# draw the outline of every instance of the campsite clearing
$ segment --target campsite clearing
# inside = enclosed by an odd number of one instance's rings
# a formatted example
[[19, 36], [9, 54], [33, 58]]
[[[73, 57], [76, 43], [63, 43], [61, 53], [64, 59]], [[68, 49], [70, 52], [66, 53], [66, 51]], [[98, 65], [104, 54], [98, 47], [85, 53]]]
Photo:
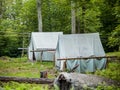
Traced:
[[[2, 61], [2, 57], [0, 60], [0, 76], [10, 76], [21, 77], [38, 78], [40, 77], [40, 71], [48, 71], [48, 78], [55, 78], [55, 74], [56, 75], [59, 73], [54, 69], [53, 64], [53, 62], [32, 62], [28, 61], [26, 57], [18, 58], [14, 58], [4, 57]], [[22, 83], [21, 84], [16, 82], [10, 82], [6, 83], [0, 82], [0, 89], [3, 88], [5, 88], [7, 90], [15, 89], [17, 90], [54, 90], [53, 86], [51, 89], [49, 85], [38, 84], [34, 84]], [[116, 80], [120, 81], [120, 75], [118, 66], [119, 67], [120, 67], [120, 63], [117, 63], [113, 62], [115, 63], [110, 63], [108, 68], [104, 70], [100, 71], [100, 70], [94, 73], [97, 75], [108, 77], [109, 77]], [[102, 86], [98, 86], [98, 88], [102, 88], [106, 89], [107, 87]], [[111, 86], [107, 88], [111, 88], [117, 90], [116, 87], [114, 87]], [[119, 55], [120, 55], [120, 54], [116, 54]], [[101, 89], [96, 89], [99, 90]], [[119, 87], [118, 89], [120, 89]]]

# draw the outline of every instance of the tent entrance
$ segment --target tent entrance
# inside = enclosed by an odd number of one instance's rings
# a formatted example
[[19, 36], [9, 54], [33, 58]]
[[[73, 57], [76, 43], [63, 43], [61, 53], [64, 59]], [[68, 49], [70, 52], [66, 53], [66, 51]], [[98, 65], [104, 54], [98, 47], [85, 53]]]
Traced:
[[51, 60], [55, 62], [55, 51], [57, 50], [53, 49], [40, 49], [38, 50], [31, 50], [30, 52], [34, 53], [33, 54], [33, 60], [36, 60], [35, 56], [35, 52], [39, 52], [40, 57], [40, 61], [44, 60], [43, 59], [44, 52], [46, 52], [50, 53], [50, 52], [54, 54], [53, 57], [54, 60]]

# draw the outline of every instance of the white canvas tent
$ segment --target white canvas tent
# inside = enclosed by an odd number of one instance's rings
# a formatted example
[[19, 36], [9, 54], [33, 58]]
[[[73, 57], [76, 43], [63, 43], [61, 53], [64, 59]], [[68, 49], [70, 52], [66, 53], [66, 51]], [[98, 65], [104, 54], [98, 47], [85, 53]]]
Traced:
[[79, 65], [76, 70], [78, 72], [87, 72], [85, 71], [93, 72], [97, 69], [101, 69], [105, 68], [106, 63], [106, 59], [104, 58], [99, 59], [101, 60], [90, 59], [84, 60], [82, 59], [78, 60], [77, 58], [80, 57], [84, 57], [101, 56], [105, 56], [105, 53], [102, 46], [99, 35], [98, 33], [92, 33], [88, 34], [78, 34], [64, 35], [60, 35], [58, 41], [56, 52], [56, 67], [61, 70], [63, 70], [63, 67], [65, 60], [58, 61], [58, 59], [67, 58], [65, 59], [70, 58], [75, 58], [77, 59], [71, 60], [67, 60], [66, 63], [67, 69], [71, 70], [74, 66], [78, 64]]
[[31, 40], [28, 48], [28, 59], [31, 60], [40, 60], [43, 59], [41, 60], [52, 61], [53, 60], [55, 51], [56, 49], [58, 38], [58, 36], [64, 34], [61, 32], [32, 32], [31, 36]]

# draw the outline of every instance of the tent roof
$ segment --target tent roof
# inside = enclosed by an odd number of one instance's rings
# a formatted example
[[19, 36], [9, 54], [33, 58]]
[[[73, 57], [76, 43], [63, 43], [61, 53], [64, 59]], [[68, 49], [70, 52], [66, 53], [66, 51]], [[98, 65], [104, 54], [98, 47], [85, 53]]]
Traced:
[[60, 32], [32, 32], [32, 36], [31, 37], [32, 43], [33, 43], [36, 50], [40, 50], [43, 49], [41, 50], [50, 49], [56, 49], [58, 37], [59, 34], [63, 35], [62, 34], [64, 33]]
[[105, 55], [101, 42], [99, 37], [99, 33], [91, 33], [87, 34], [76, 34], [64, 35], [60, 35], [59, 38], [59, 50], [63, 52], [60, 52], [60, 58], [67, 58], [65, 57], [72, 58], [82, 57], [80, 56], [84, 57], [88, 57], [93, 55], [98, 56], [103, 56]]

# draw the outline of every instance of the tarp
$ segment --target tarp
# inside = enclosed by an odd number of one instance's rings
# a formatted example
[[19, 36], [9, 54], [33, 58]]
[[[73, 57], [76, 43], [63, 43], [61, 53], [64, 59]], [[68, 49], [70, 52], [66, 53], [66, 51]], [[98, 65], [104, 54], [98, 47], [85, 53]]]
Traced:
[[[83, 57], [100, 56], [105, 56], [105, 53], [102, 45], [100, 40], [99, 33], [90, 33], [88, 34], [78, 34], [64, 35], [60, 35], [59, 37], [56, 51], [56, 66], [60, 68], [57, 69], [63, 70], [63, 65], [64, 61], [58, 61], [57, 59], [60, 58], [72, 58]], [[67, 69], [70, 70], [74, 67], [74, 66], [79, 64], [78, 69], [77, 67], [76, 72], [93, 72], [97, 69], [101, 69], [105, 68], [106, 63], [106, 59], [104, 58], [100, 59], [102, 60], [99, 60], [95, 59], [97, 60], [92, 59], [82, 60], [83, 59], [79, 60], [78, 59], [76, 60], [67, 60], [66, 65], [67, 65]]]
[[[58, 37], [61, 33], [61, 35], [64, 33], [60, 32], [32, 32], [31, 37], [30, 43], [28, 47], [28, 59], [31, 60], [42, 60], [40, 59], [48, 61], [52, 61], [54, 57], [54, 53], [56, 52], [52, 51], [48, 51], [47, 50], [51, 49], [56, 49], [58, 38]], [[44, 52], [43, 53], [41, 58], [41, 52], [38, 50], [45, 50], [47, 51], [42, 51]], [[38, 51], [36, 52], [30, 52], [32, 51]]]

